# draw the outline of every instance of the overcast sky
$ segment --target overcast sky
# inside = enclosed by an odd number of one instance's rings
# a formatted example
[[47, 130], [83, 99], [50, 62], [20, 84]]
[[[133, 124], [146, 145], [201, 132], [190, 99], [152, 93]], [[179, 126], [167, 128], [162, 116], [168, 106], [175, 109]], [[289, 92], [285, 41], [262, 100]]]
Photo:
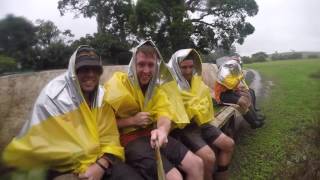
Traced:
[[[290, 51], [320, 51], [320, 0], [256, 0], [259, 7], [258, 15], [248, 19], [256, 29], [254, 33], [246, 38], [244, 44], [236, 46], [238, 51], [242, 55], [251, 55], [251, 54], [259, 51], [263, 51], [268, 53]], [[73, 18], [73, 14], [67, 14], [61, 17], [57, 8], [57, 4], [58, 0], [1, 0], [0, 5], [0, 19], [4, 18], [6, 14], [12, 14], [25, 17], [33, 22], [37, 19], [51, 20], [57, 25], [60, 30], [70, 29], [77, 38], [96, 32], [96, 24], [95, 19]]]

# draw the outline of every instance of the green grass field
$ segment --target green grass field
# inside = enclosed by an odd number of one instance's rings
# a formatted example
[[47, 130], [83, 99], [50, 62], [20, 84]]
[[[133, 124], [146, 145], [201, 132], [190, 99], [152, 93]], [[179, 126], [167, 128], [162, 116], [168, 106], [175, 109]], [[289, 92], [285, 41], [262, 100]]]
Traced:
[[271, 88], [267, 92], [267, 96], [262, 101], [261, 106], [267, 117], [265, 127], [255, 130], [248, 129], [242, 130], [239, 136], [233, 161], [231, 168], [231, 179], [299, 179], [303, 178], [310, 179], [320, 179], [320, 59], [315, 59], [311, 60], [292, 60], [250, 64], [244, 67], [257, 70], [262, 76], [265, 87]]

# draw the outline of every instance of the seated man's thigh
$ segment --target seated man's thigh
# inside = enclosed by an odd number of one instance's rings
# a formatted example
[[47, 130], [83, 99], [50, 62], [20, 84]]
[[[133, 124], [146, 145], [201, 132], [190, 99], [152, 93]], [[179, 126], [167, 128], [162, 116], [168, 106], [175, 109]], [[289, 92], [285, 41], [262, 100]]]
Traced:
[[222, 134], [222, 131], [218, 128], [210, 124], [205, 124], [201, 126], [201, 136], [206, 142], [207, 143], [210, 145]]
[[143, 178], [131, 167], [123, 162], [119, 160], [118, 160], [112, 164], [112, 171], [111, 175], [107, 176], [105, 175], [103, 179], [108, 180], [128, 180], [126, 179], [135, 180], [143, 180]]
[[201, 130], [194, 122], [186, 127], [181, 131], [180, 139], [183, 144], [193, 152], [196, 152], [203, 147], [207, 145], [207, 144], [204, 140], [201, 135]]
[[248, 97], [241, 96], [240, 99], [239, 99], [237, 104], [241, 107], [241, 108], [246, 110], [247, 109], [251, 106], [251, 102], [250, 99], [246, 98]]
[[241, 96], [242, 95], [240, 95], [236, 93], [231, 90], [227, 90], [229, 91], [226, 91], [222, 93], [221, 94], [220, 98], [222, 102], [227, 103], [237, 104]]
[[[126, 159], [129, 164], [137, 170], [144, 179], [157, 179], [157, 165], [155, 157], [155, 150], [151, 148], [150, 143], [150, 137], [141, 137], [134, 141], [129, 143], [125, 148], [126, 155]], [[161, 148], [161, 155], [163, 166], [165, 173], [167, 173], [176, 166], [174, 164], [180, 164], [188, 149], [181, 144], [176, 142], [172, 137], [168, 137], [168, 143], [165, 148]]]
[[[163, 156], [165, 156], [172, 165], [173, 166], [179, 166], [189, 150], [187, 147], [177, 140], [169, 136], [168, 137], [168, 142], [166, 146], [160, 149]], [[171, 167], [167, 166], [169, 167], [164, 167], [166, 171]], [[164, 166], [166, 166], [165, 163]]]
[[250, 101], [248, 102], [252, 102], [252, 97], [249, 91], [247, 90], [241, 90], [237, 91], [237, 93], [238, 94], [243, 97], [245, 97]]
[[125, 150], [126, 162], [131, 166], [135, 168], [143, 178], [148, 179], [153, 179], [158, 176], [157, 175], [157, 169], [154, 149], [151, 148], [150, 143], [150, 137], [140, 137], [133, 141], [128, 143], [125, 148]]
[[234, 143], [233, 139], [229, 137], [223, 133], [221, 133], [219, 137], [213, 141], [213, 144], [214, 146], [219, 148], [220, 150], [232, 152], [234, 148]]

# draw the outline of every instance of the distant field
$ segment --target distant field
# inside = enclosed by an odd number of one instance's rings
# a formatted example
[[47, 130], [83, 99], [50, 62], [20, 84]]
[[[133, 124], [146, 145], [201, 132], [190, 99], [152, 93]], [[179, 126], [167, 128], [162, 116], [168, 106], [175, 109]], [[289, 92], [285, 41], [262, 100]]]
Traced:
[[241, 132], [237, 143], [236, 150], [231, 169], [231, 179], [299, 179], [303, 178], [310, 179], [320, 179], [320, 59], [314, 59], [312, 60], [291, 60], [250, 64], [245, 67], [254, 69], [261, 73], [265, 85], [271, 88], [262, 102], [261, 106], [267, 117], [266, 124], [262, 129], [254, 130], [245, 130]]

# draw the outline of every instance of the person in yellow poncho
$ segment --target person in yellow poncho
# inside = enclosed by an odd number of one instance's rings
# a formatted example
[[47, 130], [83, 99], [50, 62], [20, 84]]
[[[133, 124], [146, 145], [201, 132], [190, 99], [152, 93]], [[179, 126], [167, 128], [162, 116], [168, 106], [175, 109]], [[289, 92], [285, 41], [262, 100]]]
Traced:
[[257, 113], [255, 109], [255, 96], [254, 91], [249, 88], [245, 82], [242, 70], [239, 61], [232, 57], [225, 56], [216, 60], [220, 62], [217, 80], [214, 86], [215, 99], [218, 103], [223, 104], [230, 103], [234, 104], [238, 104], [245, 120], [249, 123], [252, 129], [261, 128], [264, 124], [264, 116]]
[[[215, 127], [209, 123], [214, 120], [214, 113], [211, 95], [210, 94], [209, 87], [204, 84], [201, 74], [202, 70], [201, 58], [195, 49], [182, 49], [175, 52], [168, 63], [168, 65], [178, 84], [180, 93], [183, 99], [185, 108], [191, 123], [183, 129], [177, 129], [172, 132], [173, 136], [180, 140], [197, 155], [204, 161], [205, 171], [205, 179], [213, 179], [214, 165], [217, 164], [217, 171], [214, 176], [221, 179], [227, 178], [227, 172], [232, 156], [234, 147], [234, 143], [233, 139], [227, 136], [216, 127]], [[216, 159], [212, 147], [215, 147], [219, 149]]]
[[115, 112], [118, 126], [121, 134], [121, 143], [125, 148], [126, 162], [135, 168], [145, 179], [152, 180], [157, 179], [157, 168], [155, 156], [155, 148], [161, 147], [160, 151], [165, 173], [166, 180], [179, 179], [183, 178], [177, 168], [178, 167], [184, 171], [187, 179], [197, 179], [201, 180], [203, 177], [203, 165], [201, 159], [188, 150], [183, 144], [168, 136], [171, 126], [171, 121], [173, 118], [173, 112], [176, 108], [172, 106], [167, 96], [166, 92], [162, 89], [161, 84], [164, 75], [160, 67], [162, 62], [162, 58], [158, 50], [152, 41], [145, 41], [138, 45], [133, 51], [133, 55], [129, 65], [128, 73], [117, 72], [113, 76], [105, 85], [107, 102], [111, 104]]
[[124, 160], [124, 151], [119, 141], [119, 134], [116, 123], [114, 113], [110, 105], [107, 104], [103, 97], [105, 93], [99, 82], [103, 69], [101, 60], [93, 48], [86, 46], [80, 46], [73, 54], [70, 59], [68, 71], [49, 82], [41, 92], [36, 101], [33, 110], [31, 119], [26, 122], [19, 135], [13, 139], [11, 143], [5, 148], [3, 155], [4, 162], [9, 166], [25, 169], [44, 167], [50, 169], [50, 179], [54, 176], [69, 172], [77, 174], [80, 179], [142, 179], [132, 168], [121, 161]]

